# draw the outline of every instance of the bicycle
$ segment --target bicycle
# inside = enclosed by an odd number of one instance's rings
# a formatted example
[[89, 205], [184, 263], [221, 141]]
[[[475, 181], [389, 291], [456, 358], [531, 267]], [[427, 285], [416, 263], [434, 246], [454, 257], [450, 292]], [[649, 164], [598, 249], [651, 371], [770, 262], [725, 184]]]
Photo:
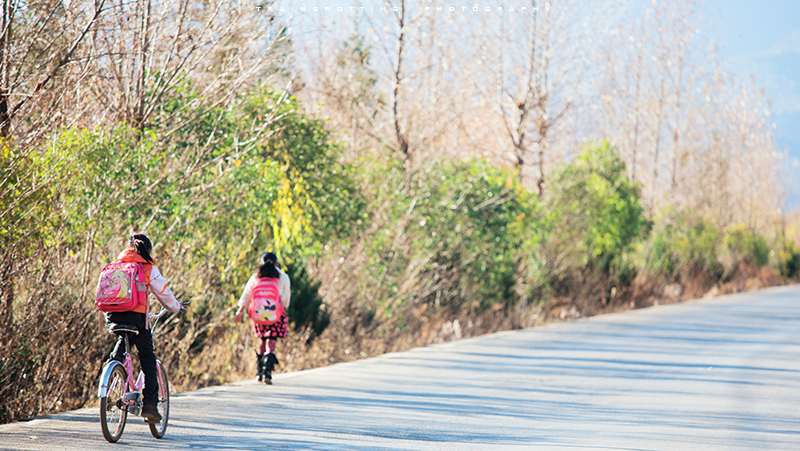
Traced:
[[[100, 401], [100, 416], [102, 433], [107, 441], [111, 443], [117, 442], [121, 437], [125, 427], [128, 414], [140, 415], [142, 406], [142, 397], [141, 390], [144, 384], [144, 373], [140, 371], [136, 380], [133, 379], [133, 363], [130, 351], [129, 338], [131, 334], [138, 334], [138, 330], [134, 325], [111, 323], [108, 330], [114, 334], [123, 336], [125, 348], [125, 359], [124, 363], [114, 360], [109, 360], [104, 366], [100, 379], [98, 394]], [[158, 439], [163, 438], [167, 428], [169, 413], [169, 382], [161, 361], [156, 359], [158, 386], [158, 408], [162, 413], [162, 420], [158, 423], [148, 423], [151, 434]], [[159, 320], [167, 311], [162, 307], [161, 311], [154, 315], [149, 315], [149, 320], [154, 320], [150, 328], [153, 332]], [[182, 304], [182, 312], [186, 305]]]

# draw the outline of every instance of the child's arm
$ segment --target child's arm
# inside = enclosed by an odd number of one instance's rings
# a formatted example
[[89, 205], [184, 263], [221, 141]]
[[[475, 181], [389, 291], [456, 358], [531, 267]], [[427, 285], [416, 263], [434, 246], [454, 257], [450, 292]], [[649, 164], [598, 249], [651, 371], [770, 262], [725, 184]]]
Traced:
[[149, 286], [151, 291], [161, 305], [169, 311], [173, 313], [178, 313], [181, 309], [181, 304], [175, 297], [172, 291], [167, 286], [167, 281], [154, 265], [153, 265], [150, 276], [150, 282]]
[[238, 302], [239, 307], [236, 313], [235, 320], [237, 323], [241, 320], [241, 316], [242, 312], [247, 305], [249, 305], [251, 297], [252, 289], [255, 285], [257, 281], [256, 274], [253, 274], [246, 284]]
[[284, 309], [288, 309], [289, 305], [291, 301], [291, 285], [289, 276], [285, 273], [281, 271], [279, 278], [279, 291], [283, 305]]

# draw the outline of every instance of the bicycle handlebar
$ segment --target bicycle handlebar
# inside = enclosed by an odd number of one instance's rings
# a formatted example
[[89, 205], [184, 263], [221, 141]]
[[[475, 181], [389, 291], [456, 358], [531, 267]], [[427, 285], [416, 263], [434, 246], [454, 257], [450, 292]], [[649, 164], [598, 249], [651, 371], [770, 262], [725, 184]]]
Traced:
[[[148, 321], [151, 321], [152, 323], [149, 328], [153, 329], [158, 322], [158, 320], [168, 312], [168, 310], [162, 306], [160, 311], [156, 314], [150, 314], [148, 317]], [[189, 305], [190, 301], [185, 302], [181, 303], [181, 308], [179, 312], [175, 312], [177, 313], [186, 311], [186, 306]]]
[[168, 310], [162, 307], [158, 314], [151, 314], [149, 315], [149, 319], [154, 320], [152, 319], [157, 319], [161, 317], [168, 312]]
[[[150, 314], [148, 318], [152, 320], [161, 318], [164, 315], [168, 312], [168, 310], [162, 306], [160, 311], [156, 314]], [[186, 306], [188, 306], [190, 302], [186, 300], [186, 302], [181, 303], [181, 307], [180, 311], [182, 312], [186, 311]]]

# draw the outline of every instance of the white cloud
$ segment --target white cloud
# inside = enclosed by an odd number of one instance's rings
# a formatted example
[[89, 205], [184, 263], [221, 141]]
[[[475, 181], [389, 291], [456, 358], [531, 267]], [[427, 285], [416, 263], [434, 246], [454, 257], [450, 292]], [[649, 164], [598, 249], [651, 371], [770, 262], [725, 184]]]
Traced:
[[800, 29], [796, 29], [787, 36], [780, 40], [771, 47], [762, 53], [763, 56], [780, 56], [788, 54], [796, 53], [800, 54]]
[[773, 109], [775, 110], [775, 114], [789, 114], [796, 113], [800, 112], [800, 94], [796, 93], [791, 93], [791, 94], [779, 100], [773, 100]]

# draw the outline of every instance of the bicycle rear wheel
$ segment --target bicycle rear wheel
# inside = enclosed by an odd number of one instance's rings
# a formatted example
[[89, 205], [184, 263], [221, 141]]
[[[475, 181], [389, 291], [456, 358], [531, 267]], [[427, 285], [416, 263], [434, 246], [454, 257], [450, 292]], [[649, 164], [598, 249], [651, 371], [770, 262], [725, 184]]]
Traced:
[[100, 412], [101, 428], [105, 439], [109, 442], [114, 443], [118, 441], [122, 434], [126, 423], [127, 413], [127, 406], [124, 405], [124, 397], [127, 385], [126, 374], [121, 365], [117, 365], [113, 370], [109, 382], [107, 396], [100, 398]]
[[159, 363], [157, 367], [159, 372], [158, 378], [159, 382], [158, 399], [158, 408], [162, 416], [161, 422], [157, 423], [149, 423], [149, 426], [152, 436], [159, 439], [164, 437], [167, 427], [169, 415], [169, 385], [166, 372], [162, 364]]

